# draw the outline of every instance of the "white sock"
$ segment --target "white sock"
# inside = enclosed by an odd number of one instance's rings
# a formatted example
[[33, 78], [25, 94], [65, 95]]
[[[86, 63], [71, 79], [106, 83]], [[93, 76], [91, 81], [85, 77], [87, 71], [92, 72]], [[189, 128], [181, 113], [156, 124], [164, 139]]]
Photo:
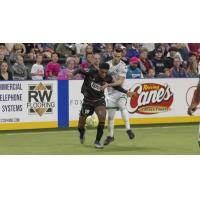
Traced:
[[114, 120], [109, 120], [108, 123], [108, 127], [109, 135], [110, 137], [114, 137]]
[[109, 135], [110, 137], [114, 137], [114, 118], [116, 111], [115, 109], [110, 109], [108, 112], [108, 127]]
[[121, 112], [122, 119], [123, 119], [125, 124], [126, 130], [130, 130], [130, 125], [129, 120], [128, 113], [126, 109], [120, 110]]

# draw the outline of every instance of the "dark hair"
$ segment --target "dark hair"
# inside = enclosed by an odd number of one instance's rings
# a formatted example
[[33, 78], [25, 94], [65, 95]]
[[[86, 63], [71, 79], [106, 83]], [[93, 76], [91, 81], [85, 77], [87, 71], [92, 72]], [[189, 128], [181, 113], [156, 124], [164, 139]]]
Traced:
[[110, 67], [108, 63], [101, 63], [99, 68], [102, 69], [110, 70], [109, 69]]
[[115, 51], [117, 53], [123, 53], [123, 49], [121, 48], [116, 48]]
[[86, 59], [88, 55], [95, 55], [92, 53], [87, 53], [86, 55]]
[[53, 57], [53, 55], [57, 55], [57, 56], [59, 55], [55, 52], [53, 52], [51, 57]]

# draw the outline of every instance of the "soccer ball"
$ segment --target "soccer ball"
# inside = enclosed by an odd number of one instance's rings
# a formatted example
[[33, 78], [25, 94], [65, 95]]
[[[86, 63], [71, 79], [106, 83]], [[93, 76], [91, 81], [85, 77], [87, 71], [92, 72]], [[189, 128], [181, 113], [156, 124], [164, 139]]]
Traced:
[[96, 128], [98, 125], [98, 119], [95, 113], [94, 115], [90, 116], [86, 119], [86, 124], [87, 128]]

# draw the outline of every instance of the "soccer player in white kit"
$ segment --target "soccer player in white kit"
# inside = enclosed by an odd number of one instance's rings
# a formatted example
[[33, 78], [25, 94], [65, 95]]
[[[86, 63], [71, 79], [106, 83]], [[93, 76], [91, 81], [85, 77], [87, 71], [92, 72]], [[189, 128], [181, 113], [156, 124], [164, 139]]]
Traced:
[[[133, 139], [135, 136], [133, 132], [130, 127], [129, 119], [128, 114], [126, 107], [127, 97], [122, 93], [116, 90], [111, 87], [108, 87], [108, 96], [107, 100], [108, 116], [108, 125], [109, 135], [104, 142], [104, 145], [108, 145], [111, 143], [110, 142], [114, 141], [114, 119], [116, 111], [116, 110], [120, 110], [121, 114], [121, 116], [125, 124], [126, 131], [128, 135], [129, 139]], [[126, 64], [122, 61], [121, 62], [122, 54], [122, 49], [116, 49], [113, 53], [113, 59], [107, 62], [110, 66], [110, 68], [109, 72], [116, 84], [117, 82], [119, 86], [124, 87], [125, 77], [126, 79], [127, 68]]]

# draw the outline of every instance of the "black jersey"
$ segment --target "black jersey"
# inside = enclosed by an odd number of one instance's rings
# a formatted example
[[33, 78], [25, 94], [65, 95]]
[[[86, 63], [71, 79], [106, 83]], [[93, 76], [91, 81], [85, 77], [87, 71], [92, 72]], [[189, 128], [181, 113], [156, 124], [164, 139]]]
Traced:
[[[83, 97], [89, 100], [96, 101], [103, 99], [105, 99], [104, 91], [101, 90], [101, 86], [105, 85], [107, 82], [108, 84], [113, 82], [113, 80], [112, 76], [108, 74], [105, 78], [101, 78], [99, 75], [99, 74], [98, 70], [94, 69], [87, 71], [86, 71], [82, 69], [78, 69], [74, 74], [80, 73], [81, 74], [85, 75], [84, 81], [81, 89], [81, 93], [85, 96]], [[124, 93], [127, 93], [127, 91], [119, 86], [115, 87], [113, 87], [117, 90]]]

